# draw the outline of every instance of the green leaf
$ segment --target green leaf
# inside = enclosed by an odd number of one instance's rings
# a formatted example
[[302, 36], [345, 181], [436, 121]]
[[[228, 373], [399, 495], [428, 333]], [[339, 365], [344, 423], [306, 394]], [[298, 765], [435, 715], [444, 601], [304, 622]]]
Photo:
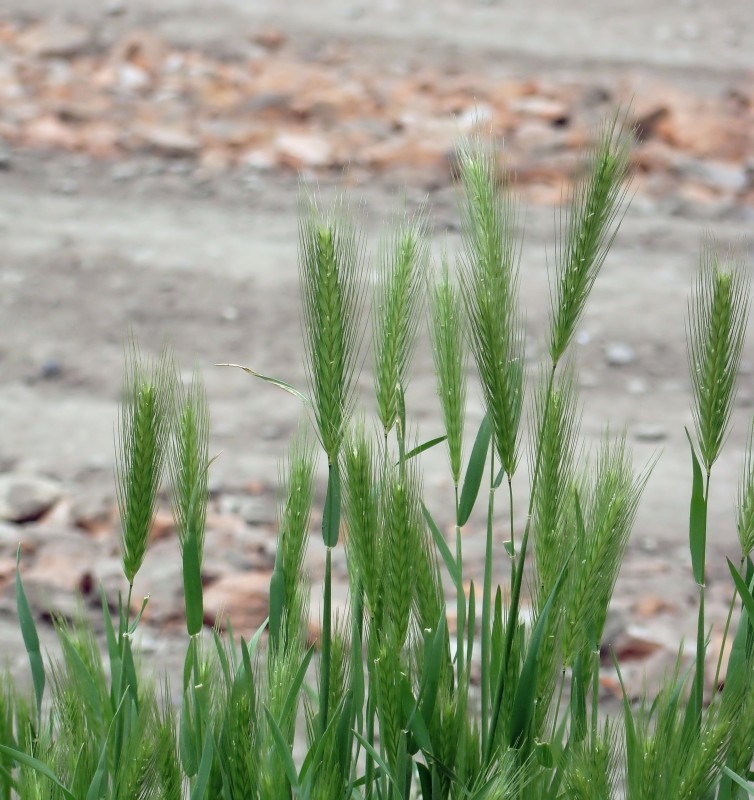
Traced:
[[37, 630], [20, 575], [20, 544], [17, 551], [17, 561], [15, 581], [17, 611], [23, 640], [29, 659], [37, 707], [37, 718], [41, 717], [41, 707], [45, 686], [45, 672]]
[[142, 599], [142, 604], [133, 621], [128, 627], [128, 631], [130, 635], [134, 634], [138, 626], [138, 624], [148, 604], [149, 600], [149, 596], [147, 595]]
[[366, 751], [374, 760], [399, 793], [400, 789], [394, 775], [386, 763], [373, 747], [358, 731], [354, 730], [354, 734]]
[[422, 512], [436, 546], [442, 557], [452, 581], [457, 588], [460, 582], [460, 575], [457, 564], [448, 546], [442, 533], [433, 519], [422, 500]]
[[419, 747], [424, 752], [431, 755], [433, 751], [429, 732], [424, 719], [421, 713], [417, 713], [418, 705], [414, 697], [410, 685], [406, 676], [402, 674], [400, 687], [401, 695], [401, 699], [404, 717], [407, 719], [407, 727], [413, 736], [416, 743], [410, 750], [411, 754], [414, 755]]
[[[511, 715], [510, 746], [519, 747], [527, 734], [535, 706], [539, 655], [549, 615], [558, 591], [564, 579], [572, 552], [567, 559], [534, 626], [528, 645], [526, 656], [516, 688]], [[499, 717], [500, 705], [498, 701], [502, 699], [501, 683], [499, 680], [495, 701], [495, 711]], [[490, 740], [494, 740], [494, 729], [491, 724]]]
[[66, 663], [72, 671], [76, 686], [86, 707], [87, 713], [95, 714], [95, 720], [99, 729], [103, 724], [102, 708], [100, 706], [100, 697], [96, 681], [76, 648], [72, 643], [68, 633], [64, 630], [60, 630], [60, 637], [61, 645], [65, 655]]
[[443, 662], [447, 631], [447, 620], [444, 610], [440, 617], [434, 633], [429, 641], [425, 641], [425, 655], [417, 701], [421, 713], [427, 724], [432, 718], [437, 698], [441, 666]]
[[549, 742], [536, 741], [535, 746], [535, 750], [537, 761], [541, 766], [548, 770], [552, 769], [555, 763], [555, 759], [553, 753], [553, 748]]
[[337, 545], [339, 535], [341, 504], [341, 489], [339, 468], [336, 462], [328, 467], [328, 482], [322, 524], [323, 539], [326, 546], [331, 548]]
[[748, 783], [736, 773], [726, 766], [722, 766], [722, 771], [739, 786], [745, 790], [750, 796], [754, 796], [754, 785]]
[[187, 630], [190, 636], [194, 636], [201, 632], [203, 624], [203, 598], [200, 561], [198, 538], [195, 531], [191, 530], [186, 537], [183, 546], [182, 558], [186, 619]]
[[193, 727], [190, 713], [189, 694], [185, 691], [183, 699], [182, 711], [179, 726], [179, 754], [184, 773], [190, 778], [194, 777], [197, 773], [199, 766], [199, 759], [196, 751]]
[[703, 586], [705, 581], [704, 570], [706, 547], [707, 505], [704, 495], [703, 474], [692, 442], [687, 428], [686, 435], [691, 449], [693, 472], [692, 495], [690, 507], [690, 519], [689, 526], [690, 548], [693, 576], [698, 585]]
[[107, 766], [106, 762], [107, 754], [107, 738], [101, 750], [97, 769], [93, 777], [87, 792], [86, 800], [99, 800], [106, 795], [107, 785]]
[[281, 712], [281, 720], [285, 721], [291, 719], [293, 714], [294, 709], [299, 697], [301, 687], [314, 652], [314, 648], [312, 645], [307, 651], [297, 672], [290, 684]]
[[264, 709], [276, 747], [288, 780], [295, 793], [297, 793], [299, 786], [297, 772], [291, 755], [290, 748], [273, 716], [266, 705]]
[[77, 798], [69, 791], [48, 766], [34, 757], [13, 748], [0, 744], [0, 751], [6, 755], [46, 777], [56, 785], [63, 794], [66, 800], [77, 800]]
[[488, 453], [492, 429], [489, 414], [485, 414], [476, 437], [469, 460], [460, 498], [457, 522], [459, 526], [465, 525], [470, 516], [477, 498], [481, 484]]
[[726, 558], [735, 585], [738, 592], [741, 597], [742, 602], [748, 616], [750, 624], [754, 625], [754, 598], [745, 581], [729, 558]]
[[190, 800], [204, 800], [213, 760], [214, 750], [212, 735], [208, 732], [205, 739], [200, 763], [195, 783], [190, 795]]
[[430, 449], [443, 442], [448, 439], [447, 434], [427, 441], [415, 447], [406, 453], [405, 454], [403, 460], [406, 461]]
[[222, 363], [215, 366], [238, 368], [261, 380], [284, 390], [304, 402], [307, 406], [311, 407], [311, 402], [309, 398], [300, 391], [291, 385], [281, 380], [260, 374], [252, 369], [241, 365], [230, 363]]
[[475, 611], [475, 588], [473, 580], [470, 583], [470, 587], [468, 600], [467, 631], [468, 638], [467, 642], [466, 655], [467, 662], [465, 672], [468, 680], [471, 674], [471, 670], [472, 654], [474, 645], [475, 635], [476, 609]]

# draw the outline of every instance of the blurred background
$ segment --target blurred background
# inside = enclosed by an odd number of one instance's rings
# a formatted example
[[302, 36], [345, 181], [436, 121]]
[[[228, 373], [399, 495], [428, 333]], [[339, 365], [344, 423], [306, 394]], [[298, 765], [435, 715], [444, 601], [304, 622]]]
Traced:
[[[532, 368], [543, 354], [548, 306], [547, 264], [552, 264], [560, 209], [600, 121], [622, 107], [635, 130], [630, 207], [578, 333], [575, 356], [580, 371], [586, 443], [597, 441], [605, 425], [627, 432], [639, 468], [659, 452], [618, 587], [610, 632], [636, 691], [644, 670], [658, 672], [671, 663], [682, 634], [694, 632], [695, 596], [686, 544], [691, 465], [683, 428], [691, 422], [684, 333], [686, 301], [706, 230], [751, 267], [754, 248], [754, 18], [750, 0], [577, 2], [363, 0], [359, 3], [244, 0], [4, 0], [0, 22], [0, 656], [23, 668], [13, 597], [14, 554], [20, 541], [29, 599], [39, 616], [75, 613], [74, 588], [96, 607], [100, 581], [113, 602], [121, 588], [113, 481], [113, 439], [126, 336], [132, 329], [147, 355], [171, 341], [184, 371], [201, 370], [210, 400], [214, 462], [205, 576], [208, 623], [224, 608], [244, 636], [263, 620], [274, 549], [278, 464], [302, 414], [296, 400], [218, 362], [239, 362], [304, 387], [297, 284], [297, 222], [300, 180], [329, 198], [346, 190], [373, 258], [386, 219], [427, 208], [434, 254], [447, 250], [452, 265], [459, 240], [454, 153], [463, 137], [480, 132], [497, 143], [521, 205], [522, 283]], [[735, 554], [734, 497], [754, 401], [753, 352], [749, 341], [731, 438], [713, 477], [707, 605], [711, 620], [724, 620], [730, 588], [723, 554]], [[180, 566], [168, 504], [164, 504], [136, 592], [152, 593], [143, 645], [168, 664], [182, 614]], [[406, 402], [421, 439], [437, 434], [440, 420], [426, 335], [423, 331]], [[450, 524], [446, 459], [439, 449], [424, 459], [426, 495], [438, 521]], [[317, 635], [322, 544], [315, 534], [308, 554], [313, 576], [312, 635]], [[482, 571], [482, 535], [473, 518], [466, 532], [470, 570]], [[473, 384], [469, 407], [469, 436], [482, 418], [481, 400]], [[337, 561], [341, 601], [346, 595], [342, 550]], [[367, 399], [371, 383], [368, 364], [361, 381]], [[606, 674], [605, 692], [618, 689]]]

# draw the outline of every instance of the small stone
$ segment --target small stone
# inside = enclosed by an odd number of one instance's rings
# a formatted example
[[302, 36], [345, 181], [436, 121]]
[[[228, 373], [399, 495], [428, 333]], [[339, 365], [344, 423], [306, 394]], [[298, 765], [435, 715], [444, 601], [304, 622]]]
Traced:
[[233, 322], [237, 320], [239, 316], [239, 312], [238, 309], [232, 306], [227, 306], [222, 312], [222, 319], [229, 322]]
[[683, 164], [682, 171], [685, 176], [696, 180], [703, 185], [714, 190], [736, 192], [742, 191], [747, 187], [749, 180], [745, 166], [738, 164], [711, 160], [695, 159], [690, 159]]
[[63, 365], [56, 359], [52, 358], [46, 360], [41, 367], [39, 374], [41, 379], [46, 380], [54, 380], [60, 378], [63, 372]]
[[253, 42], [268, 50], [277, 50], [285, 44], [286, 40], [286, 35], [280, 29], [274, 28], [267, 28], [253, 34], [251, 38]]
[[144, 69], [139, 66], [127, 62], [118, 66], [117, 74], [119, 87], [126, 92], [132, 92], [137, 91], [146, 87], [150, 84], [151, 79], [149, 73]]
[[247, 637], [258, 629], [267, 616], [269, 607], [269, 595], [270, 573], [258, 571], [249, 571], [226, 574], [205, 588], [203, 598], [204, 623], [208, 625], [217, 625], [224, 630], [229, 618], [236, 632]]
[[665, 427], [656, 423], [648, 423], [636, 425], [633, 432], [635, 440], [642, 442], [655, 442], [664, 441], [667, 437], [667, 432]]
[[11, 169], [12, 163], [10, 152], [0, 142], [0, 171], [6, 171]]
[[512, 111], [543, 120], [552, 123], [562, 123], [568, 120], [568, 107], [561, 101], [541, 96], [526, 96], [513, 101], [511, 104]]
[[605, 355], [608, 366], [621, 367], [629, 365], [635, 361], [635, 351], [629, 345], [622, 343], [614, 343], [609, 345], [605, 349]]
[[201, 145], [200, 141], [188, 131], [180, 127], [156, 125], [144, 125], [139, 127], [137, 131], [138, 135], [149, 148], [160, 155], [170, 157], [189, 157], [194, 156], [199, 152]]
[[633, 611], [643, 619], [647, 619], [655, 617], [662, 613], [675, 611], [675, 607], [664, 598], [656, 595], [646, 595], [639, 600], [633, 607]]
[[298, 169], [305, 167], [318, 167], [327, 166], [332, 161], [332, 149], [330, 143], [324, 138], [315, 134], [295, 133], [284, 133], [278, 136], [275, 144], [281, 163], [286, 166]]
[[92, 38], [90, 32], [87, 28], [58, 21], [50, 20], [36, 24], [22, 32], [18, 39], [18, 46], [29, 55], [36, 57], [72, 58], [82, 54], [92, 46]]
[[56, 482], [40, 476], [30, 475], [11, 474], [0, 476], [0, 519], [18, 523], [25, 523], [37, 520], [50, 510], [62, 497], [62, 487]]

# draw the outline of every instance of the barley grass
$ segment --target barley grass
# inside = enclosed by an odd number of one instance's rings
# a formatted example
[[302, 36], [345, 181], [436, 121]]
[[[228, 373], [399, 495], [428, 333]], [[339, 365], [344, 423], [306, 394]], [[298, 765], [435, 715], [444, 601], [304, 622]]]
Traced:
[[[619, 226], [628, 171], [628, 139], [616, 116], [604, 126], [562, 219], [552, 284], [547, 356], [528, 403], [515, 205], [494, 151], [477, 141], [465, 146], [460, 157], [463, 244], [456, 276], [443, 256], [438, 275], [431, 273], [423, 215], [399, 227], [381, 249], [372, 323], [367, 318], [366, 264], [360, 238], [341, 201], [329, 212], [310, 199], [302, 210], [300, 247], [303, 335], [308, 394], [277, 377], [262, 379], [302, 399], [315, 434], [298, 433], [280, 470], [281, 492], [268, 618], [258, 631], [206, 630], [202, 591], [208, 497], [210, 411], [199, 376], [183, 387], [169, 353], [149, 362], [130, 344], [115, 452], [125, 599], [102, 600], [103, 650], [86, 622], [55, 620], [60, 656], [44, 660], [19, 566], [15, 597], [32, 678], [33, 694], [0, 677], [0, 800], [486, 800], [736, 800], [754, 794], [749, 770], [754, 752], [754, 562], [754, 432], [749, 435], [737, 500], [741, 559], [729, 567], [736, 592], [722, 638], [732, 637], [727, 674], [708, 692], [705, 671], [708, 631], [704, 606], [710, 476], [728, 435], [748, 316], [749, 284], [743, 265], [707, 246], [689, 306], [688, 338], [694, 424], [689, 529], [692, 580], [698, 584], [699, 610], [695, 662], [682, 674], [680, 660], [656, 693], [633, 704], [624, 689], [623, 714], [605, 720], [600, 689], [600, 655], [607, 611], [651, 464], [637, 473], [624, 435], [607, 432], [592, 453], [581, 444], [577, 366], [568, 348]], [[149, 531], [164, 476], [169, 479], [183, 572], [187, 641], [182, 684], [157, 688], [142, 672], [137, 636], [145, 604], [132, 614], [133, 583], [149, 551]], [[444, 435], [415, 445], [408, 387], [413, 345], [427, 311]], [[438, 444], [448, 448], [447, 507], [430, 510], [424, 498], [421, 463]], [[376, 415], [355, 408], [362, 337], [371, 323]], [[307, 555], [314, 546], [326, 548], [320, 634], [311, 633]], [[473, 359], [486, 412], [466, 458], [467, 364]], [[321, 542], [310, 538], [317, 460], [315, 435], [328, 463]], [[345, 547], [349, 594], [346, 609], [332, 611], [333, 550]], [[485, 524], [485, 562], [481, 576], [464, 563], [464, 530]], [[512, 500], [521, 452], [529, 455], [528, 503], [520, 537]], [[498, 522], [495, 493], [506, 482], [505, 523]], [[455, 618], [445, 605], [445, 577], [454, 594]], [[434, 516], [451, 522], [451, 545]], [[528, 579], [531, 619], [521, 610]]]

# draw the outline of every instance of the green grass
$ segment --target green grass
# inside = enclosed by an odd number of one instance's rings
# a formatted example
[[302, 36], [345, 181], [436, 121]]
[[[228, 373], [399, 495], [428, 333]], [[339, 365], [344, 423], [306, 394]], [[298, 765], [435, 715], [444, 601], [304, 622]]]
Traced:
[[[183, 799], [428, 800], [742, 798], [753, 793], [750, 770], [754, 748], [754, 433], [749, 438], [738, 494], [739, 563], [729, 567], [736, 592], [724, 633], [733, 643], [724, 689], [704, 694], [708, 629], [704, 605], [709, 485], [729, 429], [749, 307], [749, 285], [741, 265], [709, 246], [702, 255], [687, 322], [692, 411], [689, 546], [699, 605], [696, 657], [689, 671], [669, 674], [658, 693], [608, 719], [599, 706], [600, 653], [607, 611], [651, 465], [636, 473], [625, 437], [606, 432], [592, 454], [581, 447], [577, 370], [570, 344], [624, 214], [630, 137], [615, 118], [604, 126], [558, 227], [548, 330], [543, 332], [548, 358], [538, 371], [526, 369], [515, 203], [494, 154], [481, 142], [468, 143], [459, 159], [463, 240], [457, 270], [431, 268], [424, 218], [406, 221], [383, 241], [371, 314], [362, 241], [341, 200], [330, 212], [309, 197], [301, 212], [300, 262], [306, 389], [246, 371], [300, 398], [307, 419], [282, 467], [276, 559], [270, 582], [268, 620], [249, 640], [203, 629], [202, 561], [212, 542], [206, 535], [210, 414], [198, 376], [185, 388], [169, 353], [150, 364], [130, 345], [116, 447], [125, 598], [113, 614], [103, 599], [104, 651], [87, 624], [56, 622], [61, 656], [45, 663], [19, 571], [16, 583], [17, 608], [34, 690], [28, 697], [5, 676], [0, 682], [0, 800]], [[133, 642], [141, 614], [131, 617], [131, 588], [148, 552], [149, 529], [162, 482], [170, 482], [182, 561], [187, 642], [179, 712], [167, 700], [178, 688], [156, 687], [144, 676]], [[432, 342], [443, 436], [418, 444], [410, 437], [406, 390], [417, 332], [426, 322]], [[420, 453], [444, 447], [454, 492], [445, 509], [426, 507]], [[308, 549], [326, 548], [321, 634], [314, 646], [308, 643], [309, 596]], [[487, 507], [484, 575], [471, 575], [465, 563], [461, 533], [476, 506]], [[472, 442], [464, 442], [468, 364], [475, 364], [486, 414]], [[376, 416], [357, 408], [356, 385], [366, 336], [371, 335]], [[329, 468], [321, 540], [309, 536], [318, 448]], [[332, 551], [345, 548], [351, 602], [339, 615], [332, 609]], [[515, 491], [522, 457], [530, 460], [528, 492]], [[456, 520], [453, 538], [447, 542], [434, 516]], [[444, 585], [452, 586], [455, 626], [448, 617]], [[527, 589], [534, 618], [525, 622], [521, 606]]]

